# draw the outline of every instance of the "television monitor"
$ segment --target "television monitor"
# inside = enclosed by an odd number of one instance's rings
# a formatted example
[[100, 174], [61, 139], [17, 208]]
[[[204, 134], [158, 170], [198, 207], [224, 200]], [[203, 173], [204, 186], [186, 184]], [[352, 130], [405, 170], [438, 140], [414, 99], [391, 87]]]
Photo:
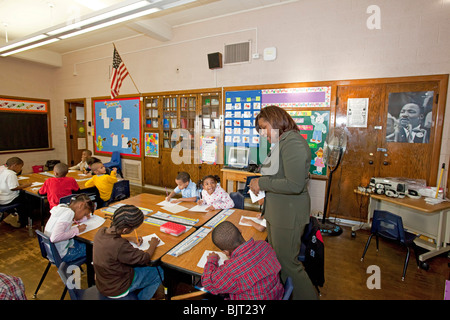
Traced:
[[249, 148], [243, 147], [230, 147], [229, 151], [228, 160], [228, 165], [232, 167], [241, 168], [243, 168], [248, 167], [248, 163], [249, 155], [250, 151]]

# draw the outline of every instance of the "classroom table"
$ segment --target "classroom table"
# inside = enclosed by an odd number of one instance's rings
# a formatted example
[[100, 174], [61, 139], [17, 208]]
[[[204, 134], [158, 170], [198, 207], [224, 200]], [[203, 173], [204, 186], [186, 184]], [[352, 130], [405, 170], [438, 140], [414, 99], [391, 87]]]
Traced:
[[403, 198], [396, 198], [375, 194], [370, 194], [370, 200], [368, 210], [368, 218], [365, 227], [370, 228], [370, 223], [374, 210], [385, 210], [401, 216], [405, 229], [411, 232], [427, 237], [430, 241], [420, 238], [416, 238], [415, 243], [419, 246], [429, 250], [429, 251], [420, 255], [418, 259], [422, 262], [437, 255], [450, 251], [450, 219], [449, 215], [450, 211], [450, 202], [446, 201], [434, 205], [426, 203], [424, 197], [417, 199], [407, 197]]
[[[176, 257], [168, 254], [164, 255], [161, 260], [162, 265], [187, 274], [195, 276], [201, 276], [203, 273], [203, 268], [198, 267], [197, 265], [205, 250], [220, 251], [220, 249], [216, 247], [212, 241], [211, 232], [209, 232], [207, 236], [191, 249], [181, 255]], [[255, 240], [265, 240], [267, 237], [267, 231], [261, 232], [250, 226], [243, 226], [238, 224], [242, 216], [256, 217], [259, 212], [253, 211], [234, 209], [228, 209], [235, 211], [225, 220], [231, 222], [238, 227], [246, 241], [252, 238]], [[183, 241], [179, 244], [182, 245]]]
[[[20, 175], [19, 179], [21, 180], [21, 183], [39, 183], [39, 185], [29, 187], [24, 189], [25, 193], [39, 200], [39, 205], [41, 227], [42, 232], [44, 228], [44, 216], [46, 209], [45, 202], [47, 198], [46, 195], [40, 195], [38, 191], [42, 186], [46, 179], [54, 176], [53, 171], [49, 171], [45, 172], [26, 174]], [[87, 176], [78, 170], [70, 170], [66, 176], [75, 178], [81, 190], [94, 193], [96, 188], [86, 188], [85, 183], [91, 176]]]
[[[137, 234], [142, 237], [153, 234], [156, 234], [165, 244], [161, 246], [157, 247], [151, 259], [152, 264], [157, 263], [160, 258], [168, 251], [174, 247], [196, 230], [196, 226], [200, 226], [200, 223], [203, 224], [219, 212], [221, 210], [216, 210], [206, 213], [192, 212], [186, 211], [178, 213], [177, 216], [182, 214], [187, 217], [199, 218], [199, 222], [184, 233], [178, 236], [175, 236], [161, 232], [159, 227], [145, 222], [137, 229]], [[148, 214], [145, 218], [151, 217], [155, 213], [159, 211], [165, 211], [157, 204], [166, 198], [163, 196], [143, 193], [116, 203], [112, 204], [112, 206], [119, 204], [130, 204], [142, 208], [153, 210], [153, 212]], [[87, 248], [88, 268], [87, 272], [88, 276], [88, 285], [90, 286], [94, 284], [94, 272], [92, 264], [92, 246], [95, 235], [99, 228], [82, 234], [75, 238], [87, 244]], [[108, 209], [106, 207], [95, 210], [94, 214], [104, 218], [107, 217], [105, 223], [100, 227], [108, 226], [110, 225], [112, 215], [104, 210]], [[189, 208], [195, 206], [195, 203], [184, 202], [182, 204]], [[134, 236], [134, 233], [129, 236], [131, 240]], [[161, 220], [161, 224], [166, 222]]]

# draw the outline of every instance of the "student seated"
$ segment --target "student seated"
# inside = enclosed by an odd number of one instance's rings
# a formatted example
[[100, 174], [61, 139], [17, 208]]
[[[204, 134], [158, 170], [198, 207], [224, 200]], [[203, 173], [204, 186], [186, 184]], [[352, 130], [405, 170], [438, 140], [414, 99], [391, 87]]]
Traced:
[[92, 156], [92, 152], [89, 150], [84, 150], [82, 153], [81, 161], [76, 165], [69, 168], [72, 170], [79, 170], [83, 172], [84, 173], [86, 173], [86, 169], [88, 168], [88, 162], [91, 158]]
[[[153, 267], [147, 266], [151, 261], [151, 257], [159, 243], [159, 239], [153, 237], [149, 242], [150, 247], [145, 251], [139, 249], [132, 246], [130, 241], [121, 236], [131, 233], [143, 223], [144, 215], [140, 209], [132, 205], [124, 205], [115, 211], [110, 228], [103, 227], [95, 234], [93, 249], [93, 261], [96, 278], [96, 285], [100, 293], [111, 298], [118, 298], [126, 296], [130, 292], [140, 290], [137, 294], [139, 300], [150, 300], [162, 282], [163, 278], [163, 270], [159, 267]], [[138, 240], [140, 246], [143, 240], [140, 236]], [[135, 241], [135, 236], [130, 238]]]
[[17, 157], [12, 157], [7, 160], [6, 164], [6, 168], [3, 169], [0, 174], [0, 205], [15, 204], [21, 204], [17, 208], [18, 215], [11, 214], [4, 219], [5, 222], [17, 228], [27, 225], [27, 220], [29, 212], [29, 207], [25, 198], [25, 194], [21, 190], [31, 186], [31, 183], [19, 184], [17, 176], [22, 170], [24, 164], [23, 160]]
[[198, 189], [203, 189], [200, 194], [200, 200], [196, 203], [199, 205], [208, 205], [207, 210], [225, 209], [234, 208], [234, 202], [226, 191], [219, 185], [220, 181], [220, 177], [216, 175], [209, 175], [201, 179], [197, 184]]
[[219, 256], [214, 253], [208, 255], [201, 281], [204, 288], [213, 294], [229, 294], [230, 300], [279, 300], [283, 298], [284, 289], [279, 276], [281, 266], [276, 257], [275, 252], [269, 244], [265, 241], [245, 240], [237, 227], [232, 223], [228, 221], [224, 221], [212, 230], [212, 241], [229, 259], [225, 261], [223, 265], [218, 266]]
[[[55, 245], [63, 261], [69, 262], [86, 256], [86, 244], [73, 239], [77, 235], [86, 229], [86, 225], [80, 223], [87, 220], [92, 212], [94, 211], [94, 205], [91, 199], [85, 194], [81, 194], [74, 196], [69, 205], [65, 204], [60, 204], [54, 207], [50, 211], [50, 218], [46, 224], [44, 232]], [[72, 227], [75, 222], [78, 227]]]
[[175, 180], [177, 187], [171, 192], [169, 196], [166, 197], [166, 201], [170, 201], [175, 195], [181, 192], [182, 198], [180, 199], [174, 199], [171, 201], [175, 203], [184, 201], [189, 202], [193, 202], [197, 201], [198, 195], [197, 188], [196, 184], [191, 181], [189, 173], [185, 172], [180, 172], [177, 176]]
[[117, 169], [113, 168], [110, 175], [106, 174], [106, 169], [102, 162], [96, 162], [91, 165], [92, 173], [94, 174], [92, 178], [85, 182], [85, 188], [95, 187], [98, 189], [101, 200], [108, 201], [111, 197], [112, 192], [114, 184], [118, 181], [117, 176]]
[[47, 194], [47, 198], [51, 209], [59, 204], [60, 198], [67, 196], [79, 190], [79, 186], [75, 179], [71, 177], [66, 177], [68, 170], [68, 166], [63, 163], [57, 163], [53, 169], [55, 177], [53, 177], [46, 179], [43, 185], [39, 190], [38, 193], [42, 195]]

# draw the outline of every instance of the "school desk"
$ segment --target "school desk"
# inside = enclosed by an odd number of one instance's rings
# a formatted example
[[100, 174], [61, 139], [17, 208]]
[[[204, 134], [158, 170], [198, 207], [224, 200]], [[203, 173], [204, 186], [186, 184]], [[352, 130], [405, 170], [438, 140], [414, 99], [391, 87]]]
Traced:
[[[46, 179], [54, 176], [53, 170], [48, 172], [38, 173], [25, 174], [20, 176], [19, 179], [24, 179], [18, 182], [22, 184], [27, 183], [39, 183], [39, 185], [26, 188], [24, 190], [26, 193], [39, 201], [39, 206], [41, 227], [41, 231], [43, 231], [44, 227], [43, 221], [46, 208], [45, 202], [47, 197], [45, 195], [41, 195], [37, 192], [42, 186]], [[90, 177], [85, 176], [81, 171], [77, 170], [70, 170], [67, 176], [75, 178], [81, 190], [88, 192], [95, 192], [95, 188], [86, 188], [85, 183]]]
[[401, 216], [403, 221], [404, 227], [409, 231], [427, 237], [430, 241], [420, 238], [415, 239], [415, 243], [429, 251], [419, 256], [419, 260], [423, 262], [428, 259], [450, 250], [450, 219], [449, 215], [450, 211], [450, 202], [446, 201], [435, 205], [427, 204], [424, 197], [417, 199], [413, 199], [408, 197], [402, 198], [398, 198], [388, 197], [384, 195], [370, 194], [370, 200], [368, 210], [368, 218], [367, 225], [370, 226], [370, 221], [373, 215], [373, 210], [385, 210]]
[[[188, 251], [176, 257], [168, 254], [166, 254], [162, 257], [161, 261], [163, 265], [172, 269], [196, 276], [201, 276], [203, 272], [203, 268], [198, 267], [197, 265], [205, 250], [220, 251], [220, 249], [216, 247], [212, 241], [211, 232], [209, 232], [205, 238]], [[242, 210], [233, 208], [234, 212], [224, 220], [231, 222], [237, 226], [245, 240], [252, 238], [255, 240], [265, 240], [267, 236], [267, 232], [265, 231], [261, 232], [250, 226], [243, 226], [238, 224], [242, 216], [256, 217], [259, 212], [254, 211]], [[189, 241], [188, 237], [185, 241]], [[183, 245], [182, 241], [179, 245]]]

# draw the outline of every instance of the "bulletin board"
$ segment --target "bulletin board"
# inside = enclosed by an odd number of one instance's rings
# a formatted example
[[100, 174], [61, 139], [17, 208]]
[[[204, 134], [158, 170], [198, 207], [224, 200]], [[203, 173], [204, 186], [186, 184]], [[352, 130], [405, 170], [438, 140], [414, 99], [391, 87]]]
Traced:
[[[331, 87], [327, 86], [317, 87], [283, 88], [255, 90], [229, 91], [225, 93], [225, 143], [224, 164], [228, 164], [227, 159], [229, 148], [233, 146], [244, 146], [250, 149], [249, 163], [261, 164], [264, 160], [259, 155], [260, 143], [267, 143], [266, 139], [260, 139], [259, 135], [255, 128], [255, 119], [261, 108], [271, 105], [275, 105], [285, 109], [291, 115], [298, 126], [302, 135], [306, 140], [311, 150], [312, 157], [310, 170], [310, 174], [326, 176], [326, 167], [323, 161], [323, 148], [329, 129], [331, 98]], [[246, 109], [249, 113], [245, 114]]]
[[94, 154], [103, 155], [109, 155], [114, 151], [119, 151], [122, 156], [133, 158], [137, 158], [141, 157], [141, 105], [139, 97], [129, 97], [131, 98], [111, 99], [93, 99], [92, 103], [93, 107], [94, 135]]

